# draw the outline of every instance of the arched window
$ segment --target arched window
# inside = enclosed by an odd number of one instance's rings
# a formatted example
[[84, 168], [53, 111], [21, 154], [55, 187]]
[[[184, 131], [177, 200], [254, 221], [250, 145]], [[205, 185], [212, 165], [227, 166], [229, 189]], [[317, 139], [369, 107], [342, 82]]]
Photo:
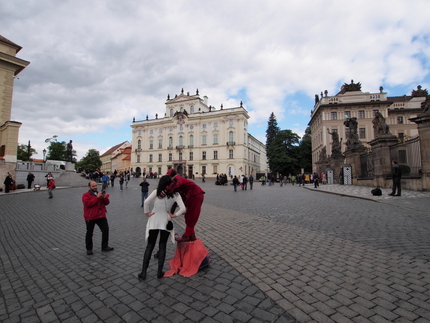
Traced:
[[182, 146], [183, 144], [183, 136], [180, 136], [179, 139], [179, 145]]
[[192, 135], [190, 135], [189, 140], [189, 145], [193, 146], [194, 144], [194, 136]]
[[229, 134], [229, 141], [232, 142], [234, 141], [234, 135], [233, 131], [230, 131]]
[[137, 149], [139, 149], [140, 151], [141, 147], [141, 140], [138, 140], [138, 145]]
[[173, 145], [173, 138], [171, 137], [169, 137], [169, 147], [172, 147]]

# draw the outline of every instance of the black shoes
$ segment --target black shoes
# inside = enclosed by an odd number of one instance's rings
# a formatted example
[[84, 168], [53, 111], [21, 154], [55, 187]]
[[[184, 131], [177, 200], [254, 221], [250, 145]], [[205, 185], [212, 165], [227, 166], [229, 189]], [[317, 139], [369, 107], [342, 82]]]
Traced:
[[146, 278], [146, 272], [140, 272], [142, 273], [138, 274], [138, 278], [141, 280], [145, 280]]
[[396, 196], [402, 196], [399, 194], [395, 194], [397, 195], [393, 195]]
[[391, 193], [387, 195], [391, 196], [395, 196], [394, 195], [393, 193]]
[[112, 251], [115, 249], [112, 247], [105, 247], [107, 248], [103, 248], [102, 251], [105, 252]]
[[91, 250], [87, 250], [87, 255], [93, 255], [93, 251]]

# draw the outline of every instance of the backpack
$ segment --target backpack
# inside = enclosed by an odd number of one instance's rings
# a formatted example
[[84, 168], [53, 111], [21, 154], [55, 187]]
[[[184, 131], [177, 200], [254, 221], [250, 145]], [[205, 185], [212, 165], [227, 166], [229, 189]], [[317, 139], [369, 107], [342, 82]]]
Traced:
[[375, 196], [381, 196], [382, 194], [382, 192], [380, 188], [378, 187], [376, 188], [371, 190], [372, 195]]

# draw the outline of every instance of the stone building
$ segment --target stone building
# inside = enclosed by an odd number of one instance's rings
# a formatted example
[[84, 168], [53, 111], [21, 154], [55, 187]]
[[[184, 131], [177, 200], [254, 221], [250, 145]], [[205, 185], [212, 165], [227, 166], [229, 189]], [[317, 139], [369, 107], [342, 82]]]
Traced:
[[21, 123], [16, 121], [11, 120], [13, 90], [15, 77], [29, 64], [29, 62], [16, 57], [17, 53], [23, 48], [0, 35], [0, 174], [2, 183], [8, 171], [14, 176], [16, 167], [19, 130]]
[[[116, 169], [119, 171], [116, 167], [119, 165], [123, 168], [130, 167], [130, 161], [122, 161], [122, 158], [119, 157], [117, 157], [123, 153], [127, 147], [128, 149], [128, 160], [130, 160], [131, 144], [127, 140], [121, 143], [112, 147], [102, 154], [100, 157], [102, 164], [100, 171], [104, 173], [108, 172], [112, 172]], [[118, 164], [118, 158], [121, 160]], [[123, 159], [125, 157], [127, 156], [123, 156]], [[114, 158], [114, 163], [113, 161]]]
[[180, 94], [171, 99], [169, 95], [165, 104], [165, 114], [161, 117], [156, 114], [154, 119], [149, 119], [138, 121], [133, 120], [132, 126], [132, 145], [131, 166], [136, 173], [150, 173], [165, 174], [168, 169], [173, 167], [180, 174], [189, 178], [201, 178], [203, 173], [208, 178], [215, 178], [217, 174], [223, 173], [229, 176], [246, 174], [267, 173], [267, 162], [265, 145], [248, 133], [248, 123], [249, 115], [241, 103], [239, 107], [227, 108], [221, 107], [217, 109], [209, 105], [207, 96], [201, 98], [197, 90], [195, 95], [185, 94], [183, 89]]
[[[314, 171], [318, 171], [317, 163], [323, 159], [337, 153], [337, 147], [332, 147], [333, 137], [340, 141], [338, 147], [342, 154], [346, 149], [346, 141], [349, 136], [350, 129], [344, 125], [345, 120], [355, 118], [358, 123], [358, 136], [364, 147], [369, 147], [368, 143], [376, 138], [373, 120], [378, 111], [385, 119], [391, 133], [401, 141], [418, 136], [417, 125], [409, 119], [417, 116], [421, 110], [420, 105], [426, 98], [426, 91], [419, 86], [409, 96], [389, 97], [380, 86], [379, 92], [370, 93], [361, 91], [361, 84], [352, 82], [348, 84], [344, 84], [338, 94], [329, 97], [327, 92], [315, 96], [315, 106], [311, 113], [311, 119], [309, 123], [312, 134], [312, 159]], [[333, 132], [338, 135], [333, 136]]]

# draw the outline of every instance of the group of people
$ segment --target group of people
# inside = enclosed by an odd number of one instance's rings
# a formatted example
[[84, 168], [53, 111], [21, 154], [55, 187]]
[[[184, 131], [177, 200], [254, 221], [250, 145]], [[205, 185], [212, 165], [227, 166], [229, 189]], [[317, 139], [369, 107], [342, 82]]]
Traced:
[[238, 187], [239, 187], [243, 190], [247, 190], [248, 186], [248, 182], [251, 191], [253, 188], [254, 178], [252, 174], [250, 174], [248, 178], [246, 175], [242, 175], [238, 177], [236, 175], [234, 176], [232, 181], [234, 189], [235, 193], [236, 192]]
[[[142, 207], [144, 207], [144, 214], [148, 218], [145, 237], [146, 243], [146, 247], [143, 259], [142, 269], [138, 276], [139, 280], [145, 280], [148, 266], [159, 235], [159, 248], [157, 253], [158, 263], [157, 277], [160, 278], [164, 277], [163, 267], [166, 255], [166, 247], [169, 235], [174, 243], [189, 242], [196, 241], [195, 226], [199, 218], [205, 193], [196, 183], [181, 176], [173, 169], [169, 169], [166, 175], [161, 177], [156, 188], [148, 195], [150, 185], [144, 177], [140, 184], [142, 196]], [[93, 233], [96, 225], [100, 228], [102, 235], [101, 249], [104, 253], [115, 249], [109, 245], [109, 228], [106, 216], [106, 206], [110, 203], [109, 196], [106, 192], [98, 192], [96, 181], [90, 181], [88, 185], [89, 191], [82, 195], [82, 200], [84, 207], [84, 217], [87, 229], [85, 239], [87, 255], [93, 255]], [[185, 231], [181, 237], [174, 237], [174, 231], [173, 226], [168, 222], [184, 213], [184, 217], [186, 226]], [[154, 207], [150, 210], [151, 203]]]

